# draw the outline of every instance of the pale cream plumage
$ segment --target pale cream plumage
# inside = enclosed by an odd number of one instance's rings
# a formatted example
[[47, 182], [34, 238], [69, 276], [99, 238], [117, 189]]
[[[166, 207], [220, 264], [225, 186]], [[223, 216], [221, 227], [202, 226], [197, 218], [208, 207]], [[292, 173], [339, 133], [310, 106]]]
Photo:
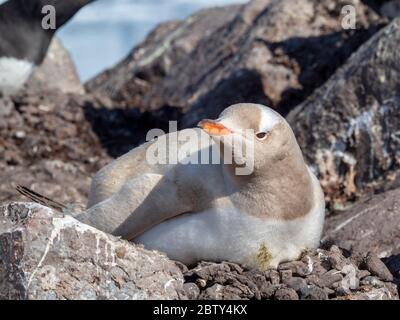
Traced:
[[[254, 171], [249, 175], [236, 175], [237, 163], [209, 165], [183, 164], [149, 164], [146, 158], [147, 150], [156, 147], [163, 148], [162, 139], [146, 143], [112, 162], [96, 174], [92, 183], [87, 211], [80, 215], [78, 219], [97, 228], [145, 245], [148, 249], [156, 249], [166, 252], [169, 257], [191, 265], [200, 260], [219, 261], [226, 260], [239, 263], [249, 267], [262, 267], [275, 266], [282, 261], [296, 259], [303, 250], [317, 246], [322, 232], [324, 217], [324, 197], [318, 181], [305, 164], [292, 130], [284, 119], [270, 108], [252, 104], [237, 104], [226, 109], [216, 121], [207, 120], [200, 123], [204, 130], [196, 129], [195, 133], [208, 143], [207, 148], [218, 142], [227, 147], [224, 152], [233, 148], [223, 138], [228, 136], [248, 142], [240, 130], [252, 129], [256, 135], [254, 145]], [[190, 134], [188, 130], [178, 131], [178, 137]], [[200, 147], [194, 152], [201, 152]]]

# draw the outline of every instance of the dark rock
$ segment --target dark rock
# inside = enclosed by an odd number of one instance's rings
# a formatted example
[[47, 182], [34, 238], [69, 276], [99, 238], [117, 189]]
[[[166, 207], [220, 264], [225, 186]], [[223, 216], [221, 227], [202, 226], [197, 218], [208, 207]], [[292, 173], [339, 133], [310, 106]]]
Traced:
[[385, 2], [380, 8], [380, 13], [384, 16], [392, 19], [398, 17], [400, 17], [400, 1], [398, 0], [392, 0], [390, 1], [385, 1]]
[[347, 203], [369, 192], [385, 190], [400, 172], [400, 141], [397, 137], [400, 126], [398, 89], [400, 84], [400, 55], [397, 44], [400, 40], [400, 19], [396, 19], [363, 45], [328, 81], [288, 115], [288, 120], [292, 126], [307, 161], [319, 177], [328, 201], [333, 209], [343, 208]]
[[[357, 265], [353, 263], [352, 254], [334, 245], [327, 250], [319, 249], [307, 252], [299, 261], [282, 263], [278, 266], [278, 270], [270, 269], [266, 271], [252, 270], [244, 270], [233, 263], [201, 263], [185, 273], [185, 280], [190, 283], [196, 283], [200, 291], [199, 299], [319, 299], [398, 299], [396, 284], [390, 281], [384, 282], [374, 275], [369, 275], [369, 271], [359, 269]], [[335, 260], [341, 263], [332, 264], [328, 262], [330, 256], [335, 256]], [[295, 277], [293, 271], [298, 269], [304, 271], [301, 277], [297, 272]], [[340, 271], [334, 268], [340, 265]], [[325, 267], [321, 265], [326, 262]], [[382, 287], [377, 285], [383, 283]], [[303, 267], [307, 265], [307, 270]]]
[[396, 278], [399, 280], [400, 280], [400, 254], [398, 255], [394, 255], [388, 258], [384, 259], [383, 260], [386, 265], [390, 271], [394, 276]]
[[[162, 25], [143, 43], [133, 50], [129, 57], [112, 69], [105, 72], [89, 82], [86, 87], [90, 92], [104, 93], [117, 104], [128, 107], [138, 107], [142, 111], [151, 111], [152, 120], [158, 122], [163, 119], [179, 119], [182, 127], [192, 126], [202, 118], [216, 116], [229, 105], [240, 102], [254, 102], [268, 104], [285, 113], [304, 99], [323, 82], [364, 42], [380, 28], [382, 20], [374, 11], [360, 1], [312, 0], [256, 0], [242, 6], [209, 9], [193, 15], [183, 22], [175, 22]], [[358, 25], [356, 30], [346, 31], [341, 26], [341, 9], [346, 3], [356, 7]]]
[[372, 253], [368, 253], [364, 261], [365, 267], [372, 275], [376, 276], [385, 281], [393, 281], [393, 276], [381, 259], [379, 259], [377, 255]]
[[380, 257], [385, 257], [400, 253], [400, 189], [396, 189], [385, 193], [368, 198], [357, 203], [353, 208], [334, 216], [328, 217], [325, 224], [325, 233], [324, 240], [328, 239], [336, 243], [341, 247], [353, 251], [353, 259], [358, 266], [362, 261], [364, 256], [358, 256], [358, 252], [365, 253], [369, 251], [376, 253]]

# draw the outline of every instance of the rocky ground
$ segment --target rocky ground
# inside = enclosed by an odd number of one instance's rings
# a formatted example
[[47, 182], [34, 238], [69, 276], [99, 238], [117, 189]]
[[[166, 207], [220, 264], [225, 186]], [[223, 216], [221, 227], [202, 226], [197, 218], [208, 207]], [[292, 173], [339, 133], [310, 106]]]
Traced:
[[[0, 212], [0, 298], [102, 298], [299, 299], [397, 299], [396, 287], [400, 280], [400, 67], [400, 56], [397, 45], [400, 41], [399, 1], [269, 0], [252, 0], [249, 4], [202, 10], [184, 21], [175, 21], [161, 24], [119, 64], [96, 77], [83, 86], [79, 81], [72, 61], [60, 42], [54, 41], [46, 59], [22, 92], [14, 96], [0, 99], [0, 204], [26, 200], [15, 191], [16, 185], [24, 185], [60, 202], [70, 204], [77, 211], [85, 206], [91, 176], [102, 166], [144, 141], [146, 131], [155, 127], [166, 129], [167, 120], [178, 120], [182, 127], [192, 126], [200, 118], [214, 117], [229, 104], [243, 101], [264, 103], [278, 109], [292, 125], [307, 161], [318, 176], [324, 189], [328, 210], [322, 249], [305, 254], [300, 261], [281, 265], [277, 271], [254, 272], [229, 263], [216, 264], [204, 262], [191, 269], [168, 260], [158, 253], [148, 251], [81, 225], [71, 218], [63, 218], [48, 209], [27, 204], [2, 206]], [[341, 7], [351, 3], [357, 10], [357, 29], [345, 31], [341, 25]], [[76, 250], [83, 237], [88, 240], [80, 250]], [[149, 266], [144, 261], [159, 261]], [[85, 286], [78, 283], [84, 277]], [[119, 251], [128, 252], [120, 257]]]
[[0, 299], [274, 299], [278, 300], [291, 299], [310, 299], [399, 300], [397, 285], [399, 281], [400, 269], [399, 260], [393, 257], [387, 261], [390, 270], [374, 252], [354, 253], [326, 243], [323, 248], [304, 253], [300, 260], [281, 264], [277, 270], [245, 270], [237, 264], [227, 262], [219, 263], [202, 262], [190, 270], [184, 265], [171, 261], [164, 255], [155, 251], [151, 251], [104, 233], [79, 222], [69, 215], [63, 215], [48, 208], [35, 204], [14, 203], [0, 207]]

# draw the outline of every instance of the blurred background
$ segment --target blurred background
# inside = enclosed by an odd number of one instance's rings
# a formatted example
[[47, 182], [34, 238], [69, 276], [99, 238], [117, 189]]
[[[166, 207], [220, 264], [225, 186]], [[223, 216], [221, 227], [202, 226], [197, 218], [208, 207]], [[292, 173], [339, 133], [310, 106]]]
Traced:
[[[248, 0], [134, 0], [98, 0], [82, 9], [58, 34], [64, 45], [70, 52], [76, 64], [80, 77], [83, 82], [88, 80], [106, 68], [110, 67], [119, 61], [139, 42], [160, 22], [184, 18], [196, 11], [206, 7], [248, 2]], [[5, 2], [7, 0], [0, 0], [0, 4]]]
[[112, 66], [128, 54], [134, 45], [143, 40], [148, 33], [160, 22], [184, 18], [196, 11], [206, 7], [248, 2], [245, 0], [129, 0], [100, 0], [85, 7], [60, 31], [59, 35], [65, 46], [70, 52], [75, 62], [82, 81], [86, 81], [104, 69]]

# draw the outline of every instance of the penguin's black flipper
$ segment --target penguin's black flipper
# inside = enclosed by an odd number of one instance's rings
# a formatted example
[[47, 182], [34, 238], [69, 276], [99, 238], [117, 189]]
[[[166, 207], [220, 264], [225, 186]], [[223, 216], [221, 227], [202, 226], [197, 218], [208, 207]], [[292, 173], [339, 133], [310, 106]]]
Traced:
[[61, 203], [52, 200], [23, 186], [18, 185], [16, 189], [19, 193], [33, 201], [40, 204], [51, 208], [61, 212], [65, 212], [68, 208], [67, 206]]

